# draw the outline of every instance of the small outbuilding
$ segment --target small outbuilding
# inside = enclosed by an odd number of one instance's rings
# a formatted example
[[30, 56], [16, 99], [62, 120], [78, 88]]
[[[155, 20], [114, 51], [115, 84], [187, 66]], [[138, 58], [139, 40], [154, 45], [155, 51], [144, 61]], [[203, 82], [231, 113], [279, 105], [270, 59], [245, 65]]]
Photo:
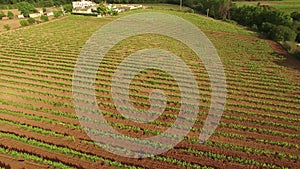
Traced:
[[54, 15], [54, 12], [50, 11], [48, 12], [47, 12], [43, 15], [52, 16]]
[[16, 16], [19, 18], [17, 19], [21, 19], [25, 18], [23, 14]]
[[2, 20], [9, 20], [9, 17], [2, 17]]
[[36, 18], [41, 16], [41, 14], [39, 13], [33, 13], [28, 15], [30, 16], [28, 17], [32, 18]]

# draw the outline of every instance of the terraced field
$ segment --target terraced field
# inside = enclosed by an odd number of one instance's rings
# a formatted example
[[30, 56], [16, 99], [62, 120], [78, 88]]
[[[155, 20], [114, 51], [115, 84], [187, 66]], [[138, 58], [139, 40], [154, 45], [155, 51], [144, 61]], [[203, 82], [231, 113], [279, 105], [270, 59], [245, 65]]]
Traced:
[[[137, 75], [130, 85], [130, 98], [134, 106], [141, 110], [148, 110], [150, 106], [148, 98], [150, 89], [160, 89], [164, 91], [168, 99], [166, 111], [157, 119], [147, 124], [133, 123], [119, 114], [111, 97], [111, 79], [117, 67], [128, 55], [142, 49], [150, 48], [159, 48], [168, 50], [181, 57], [190, 67], [195, 74], [201, 96], [199, 104], [200, 108], [196, 122], [187, 137], [172, 149], [165, 153], [147, 158], [127, 158], [115, 155], [98, 146], [88, 137], [84, 131], [89, 129], [81, 126], [75, 111], [72, 98], [72, 78], [78, 54], [90, 36], [102, 26], [117, 18], [107, 18], [103, 19], [75, 16], [69, 16], [63, 19], [39, 25], [11, 31], [0, 34], [0, 160], [0, 168], [45, 168], [49, 167], [56, 168], [300, 168], [300, 153], [299, 149], [300, 139], [300, 62], [288, 56], [282, 48], [277, 43], [258, 38], [255, 34], [239, 27], [197, 15], [172, 11], [161, 11], [179, 16], [189, 21], [197, 26], [205, 33], [215, 46], [224, 65], [227, 81], [227, 100], [221, 122], [212, 136], [203, 144], [198, 143], [198, 138], [204, 121], [209, 110], [211, 91], [208, 75], [202, 62], [196, 59], [195, 54], [188, 48], [180, 42], [166, 37], [154, 34], [147, 34], [131, 37], [120, 42], [104, 57], [97, 73], [96, 88], [97, 101], [103, 115], [111, 126], [123, 135], [115, 135], [97, 130], [94, 133], [104, 135], [111, 139], [122, 138], [126, 142], [132, 137], [144, 138], [159, 134], [169, 128], [176, 119], [178, 115], [180, 104], [180, 94], [176, 81], [164, 72], [156, 70], [146, 70]], [[127, 151], [119, 147], [107, 147], [119, 151]], [[183, 76], [185, 72], [177, 72]], [[93, 119], [83, 119], [88, 121]]]

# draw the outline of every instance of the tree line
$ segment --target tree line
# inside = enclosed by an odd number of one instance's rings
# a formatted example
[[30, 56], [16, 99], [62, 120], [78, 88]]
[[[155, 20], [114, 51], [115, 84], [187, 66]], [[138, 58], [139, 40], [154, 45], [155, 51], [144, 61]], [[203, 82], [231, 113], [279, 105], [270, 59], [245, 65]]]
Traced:
[[252, 29], [261, 33], [267, 36], [267, 38], [277, 41], [297, 41], [300, 43], [300, 12], [294, 12], [290, 14], [277, 10], [275, 10], [267, 6], [262, 6], [258, 4], [257, 6], [252, 6], [234, 7], [230, 9], [231, 19], [242, 25], [252, 28]]

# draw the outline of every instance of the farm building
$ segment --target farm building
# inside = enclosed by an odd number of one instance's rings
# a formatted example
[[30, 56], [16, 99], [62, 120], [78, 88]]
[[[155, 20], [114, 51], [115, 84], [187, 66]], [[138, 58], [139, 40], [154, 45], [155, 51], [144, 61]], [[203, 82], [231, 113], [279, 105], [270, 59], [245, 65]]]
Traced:
[[53, 16], [54, 14], [54, 12], [50, 11], [49, 12], [45, 12], [44, 15], [49, 16]]
[[75, 13], [89, 13], [87, 14], [93, 13], [93, 10], [97, 10], [97, 7], [89, 7], [85, 8], [73, 8], [72, 12]]
[[32, 18], [36, 18], [41, 16], [41, 14], [39, 13], [33, 13], [28, 15], [30, 16], [28, 17]]
[[17, 19], [21, 19], [25, 18], [23, 14], [16, 16], [19, 18]]
[[91, 1], [88, 1], [82, 0], [80, 1], [74, 1], [72, 2], [73, 8], [83, 8], [90, 7], [94, 7], [97, 6], [95, 7], [99, 6], [95, 3]]
[[52, 16], [54, 15], [54, 12], [52, 10], [48, 10], [48, 8], [45, 12], [42, 10], [39, 11], [39, 12], [41, 15]]
[[9, 20], [9, 17], [2, 17], [2, 20]]
[[[90, 1], [80, 0], [82, 1], [74, 1], [72, 2], [73, 8], [72, 12], [75, 13], [85, 13], [90, 14], [97, 10], [98, 4], [95, 3]], [[117, 6], [115, 5], [109, 4], [105, 4], [111, 11], [115, 11], [120, 12], [128, 11], [136, 9], [143, 8], [143, 6], [141, 5], [125, 5], [125, 4]]]
[[92, 13], [93, 10], [97, 10], [98, 4], [94, 3], [94, 2], [82, 0], [83, 1], [76, 1], [72, 2], [73, 8], [72, 12], [77, 13]]

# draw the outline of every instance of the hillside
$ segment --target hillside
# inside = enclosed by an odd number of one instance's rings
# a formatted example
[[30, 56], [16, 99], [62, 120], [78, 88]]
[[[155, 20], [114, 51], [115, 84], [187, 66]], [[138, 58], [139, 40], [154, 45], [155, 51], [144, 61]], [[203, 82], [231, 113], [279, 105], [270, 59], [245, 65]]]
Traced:
[[[50, 166], [54, 168], [174, 168], [260, 168], [264, 167], [275, 168], [297, 168], [300, 164], [299, 142], [300, 138], [300, 61], [289, 56], [280, 45], [274, 42], [260, 38], [253, 32], [239, 26], [205, 17], [200, 15], [180, 12], [174, 10], [159, 10], [155, 8], [128, 12], [117, 17], [97, 18], [78, 16], [69, 16], [55, 21], [4, 32], [0, 34], [0, 157], [0, 168], [16, 168], [21, 166], [29, 168], [46, 168]], [[131, 37], [116, 44], [103, 59], [97, 72], [96, 89], [97, 102], [102, 114], [112, 127], [124, 135], [118, 136], [97, 130], [94, 134], [101, 134], [111, 139], [122, 137], [125, 142], [131, 140], [124, 136], [142, 138], [150, 137], [167, 130], [176, 119], [181, 105], [179, 88], [175, 80], [164, 72], [156, 70], [143, 71], [130, 82], [130, 98], [134, 106], [141, 110], [148, 110], [150, 106], [149, 96], [150, 90], [159, 88], [165, 92], [168, 99], [166, 111], [157, 119], [149, 123], [135, 123], [121, 116], [116, 109], [111, 94], [111, 84], [112, 76], [119, 64], [129, 55], [140, 50], [150, 48], [160, 48], [173, 52], [188, 64], [195, 75], [200, 92], [200, 108], [196, 122], [188, 136], [172, 149], [162, 154], [143, 159], [139, 158], [131, 159], [115, 155], [98, 146], [88, 137], [79, 121], [73, 106], [72, 79], [78, 55], [88, 39], [101, 27], [122, 16], [145, 11], [160, 12], [171, 14], [181, 17], [194, 24], [204, 32], [214, 45], [217, 50], [225, 70], [227, 86], [227, 100], [221, 122], [213, 135], [203, 144], [198, 143], [198, 138], [210, 107], [211, 88], [207, 73], [203, 64], [199, 59], [195, 59], [195, 53], [181, 42], [168, 37], [155, 34], [145, 34]], [[117, 151], [126, 151], [120, 146], [111, 146]], [[183, 77], [185, 72], [176, 72]]]

